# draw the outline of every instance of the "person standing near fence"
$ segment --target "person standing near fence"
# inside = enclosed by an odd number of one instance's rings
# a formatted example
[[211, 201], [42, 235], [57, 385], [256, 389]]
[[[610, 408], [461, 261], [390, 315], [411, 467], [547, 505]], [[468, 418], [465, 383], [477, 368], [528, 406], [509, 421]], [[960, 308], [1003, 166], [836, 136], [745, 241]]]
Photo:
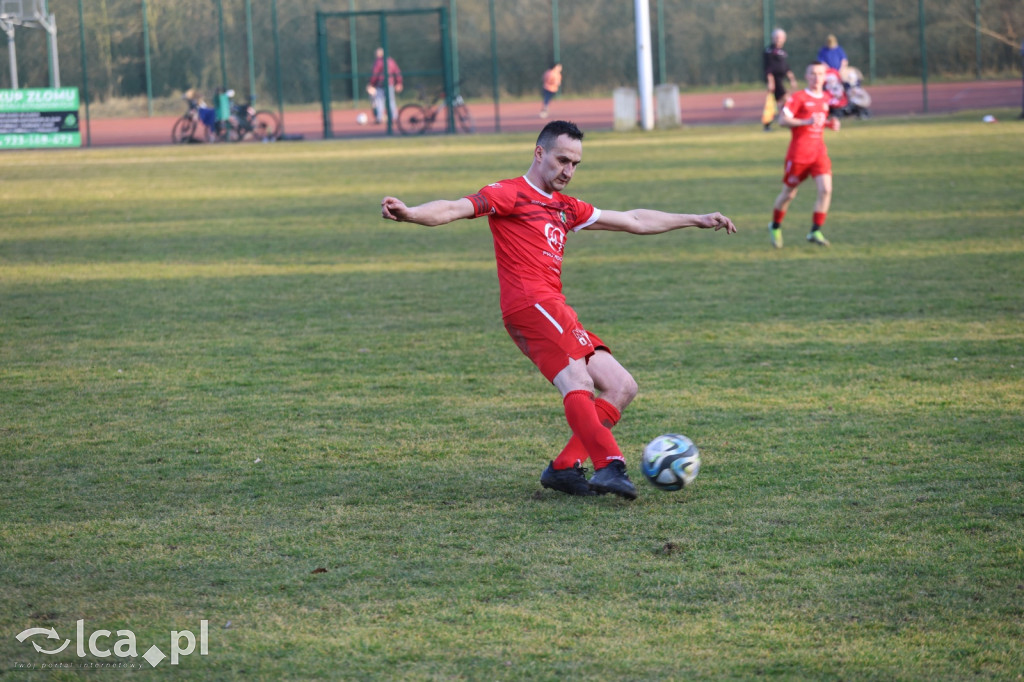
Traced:
[[382, 47], [378, 47], [376, 51], [376, 58], [366, 92], [372, 97], [375, 123], [380, 124], [385, 118], [385, 97], [387, 97], [387, 105], [390, 112], [390, 118], [395, 121], [398, 117], [396, 99], [396, 93], [401, 93], [403, 89], [402, 73], [396, 61], [391, 56], [387, 57], [387, 85], [385, 89], [385, 66], [384, 51]]
[[547, 117], [549, 104], [559, 90], [562, 80], [562, 65], [558, 62], [544, 72], [542, 80], [542, 109], [539, 115], [542, 119]]
[[[763, 55], [763, 70], [768, 92], [773, 94], [779, 109], [786, 96], [786, 80], [793, 89], [797, 89], [797, 83], [794, 75], [788, 64], [788, 55], [784, 49], [787, 36], [786, 32], [780, 28], [775, 28], [771, 35], [771, 44], [765, 48]], [[771, 129], [771, 122], [765, 122], [763, 128], [767, 131]]]
[[847, 56], [844, 50], [839, 44], [837, 37], [833, 34], [829, 34], [825, 44], [818, 52], [817, 59], [825, 64], [829, 67], [839, 72], [841, 76], [845, 76], [845, 71], [849, 64]]
[[792, 136], [785, 160], [782, 190], [774, 201], [772, 222], [770, 226], [771, 243], [776, 248], [782, 248], [783, 241], [781, 225], [790, 204], [797, 194], [797, 188], [808, 176], [813, 178], [818, 189], [813, 211], [811, 232], [807, 235], [807, 241], [814, 245], [826, 247], [830, 244], [821, 231], [829, 210], [832, 192], [832, 178], [831, 163], [824, 140], [824, 130], [826, 126], [838, 132], [841, 122], [836, 118], [830, 118], [829, 95], [823, 91], [828, 66], [817, 61], [810, 64], [806, 70], [807, 88], [790, 96], [783, 105], [780, 116], [780, 126], [790, 128]]

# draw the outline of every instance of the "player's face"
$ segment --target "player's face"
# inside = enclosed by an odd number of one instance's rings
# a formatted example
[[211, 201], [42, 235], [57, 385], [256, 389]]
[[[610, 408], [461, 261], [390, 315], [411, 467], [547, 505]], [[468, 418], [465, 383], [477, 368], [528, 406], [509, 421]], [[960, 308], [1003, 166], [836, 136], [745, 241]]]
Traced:
[[827, 69], [824, 64], [812, 65], [808, 66], [805, 76], [808, 84], [808, 89], [813, 92], [821, 92], [825, 82]]
[[546, 186], [542, 188], [546, 191], [562, 191], [569, 183], [582, 157], [582, 142], [565, 135], [560, 135], [554, 144], [548, 151], [538, 146], [536, 152], [542, 180]]

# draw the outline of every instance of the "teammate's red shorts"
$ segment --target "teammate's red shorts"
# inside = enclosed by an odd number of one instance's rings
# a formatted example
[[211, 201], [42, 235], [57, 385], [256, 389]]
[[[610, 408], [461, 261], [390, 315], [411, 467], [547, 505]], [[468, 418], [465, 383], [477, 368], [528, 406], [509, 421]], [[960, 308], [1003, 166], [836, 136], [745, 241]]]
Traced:
[[796, 187], [809, 177], [815, 177], [831, 173], [831, 163], [827, 153], [820, 153], [816, 159], [808, 163], [798, 163], [787, 157], [785, 161], [783, 183], [790, 188]]
[[538, 368], [545, 377], [550, 381], [574, 359], [588, 358], [599, 348], [610, 352], [607, 346], [594, 334], [586, 330], [580, 323], [574, 310], [563, 301], [547, 300], [525, 309], [512, 313], [504, 318], [506, 330], [519, 348]]

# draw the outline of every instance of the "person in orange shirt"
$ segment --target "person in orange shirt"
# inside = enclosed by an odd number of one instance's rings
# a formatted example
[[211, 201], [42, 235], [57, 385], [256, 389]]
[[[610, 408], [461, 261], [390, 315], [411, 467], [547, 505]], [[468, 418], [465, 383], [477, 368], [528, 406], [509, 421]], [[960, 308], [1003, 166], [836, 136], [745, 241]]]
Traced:
[[540, 113], [541, 118], [547, 118], [549, 104], [559, 89], [562, 81], [562, 64], [556, 63], [543, 74], [542, 94], [543, 102], [542, 109]]

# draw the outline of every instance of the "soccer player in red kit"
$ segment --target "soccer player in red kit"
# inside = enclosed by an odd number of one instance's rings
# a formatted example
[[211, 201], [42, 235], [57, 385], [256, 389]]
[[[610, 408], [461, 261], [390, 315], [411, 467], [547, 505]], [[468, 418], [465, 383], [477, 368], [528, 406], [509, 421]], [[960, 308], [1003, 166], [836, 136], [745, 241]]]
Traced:
[[770, 228], [771, 243], [776, 248], [782, 248], [783, 244], [781, 225], [790, 204], [797, 194], [797, 187], [808, 177], [813, 177], [817, 187], [817, 196], [814, 207], [812, 227], [806, 240], [820, 246], [829, 246], [829, 241], [823, 236], [821, 229], [825, 222], [830, 205], [832, 192], [831, 162], [828, 155], [823, 133], [826, 126], [839, 131], [840, 125], [838, 118], [829, 118], [829, 105], [830, 95], [823, 91], [828, 67], [821, 62], [813, 62], [806, 68], [807, 89], [792, 94], [786, 101], [780, 114], [780, 125], [791, 129], [791, 140], [786, 156], [782, 190], [775, 200]]
[[[411, 208], [394, 196], [381, 199], [382, 218], [434, 227], [457, 220], [487, 216], [495, 248], [502, 314], [507, 331], [520, 349], [561, 393], [565, 415], [572, 432], [569, 442], [541, 475], [542, 486], [572, 495], [611, 493], [634, 500], [638, 493], [627, 475], [624, 458], [611, 430], [636, 394], [638, 385], [601, 339], [582, 325], [562, 293], [561, 271], [567, 236], [582, 230], [618, 231], [641, 235], [656, 234], [691, 226], [735, 233], [733, 221], [717, 212], [703, 215], [669, 213], [640, 208], [626, 212], [604, 210], [562, 193], [582, 160], [582, 131], [569, 121], [552, 121], [545, 126], [537, 139], [530, 168], [524, 176], [495, 183], [457, 200], [435, 200]], [[591, 459], [596, 473], [588, 480], [580, 462]]]

